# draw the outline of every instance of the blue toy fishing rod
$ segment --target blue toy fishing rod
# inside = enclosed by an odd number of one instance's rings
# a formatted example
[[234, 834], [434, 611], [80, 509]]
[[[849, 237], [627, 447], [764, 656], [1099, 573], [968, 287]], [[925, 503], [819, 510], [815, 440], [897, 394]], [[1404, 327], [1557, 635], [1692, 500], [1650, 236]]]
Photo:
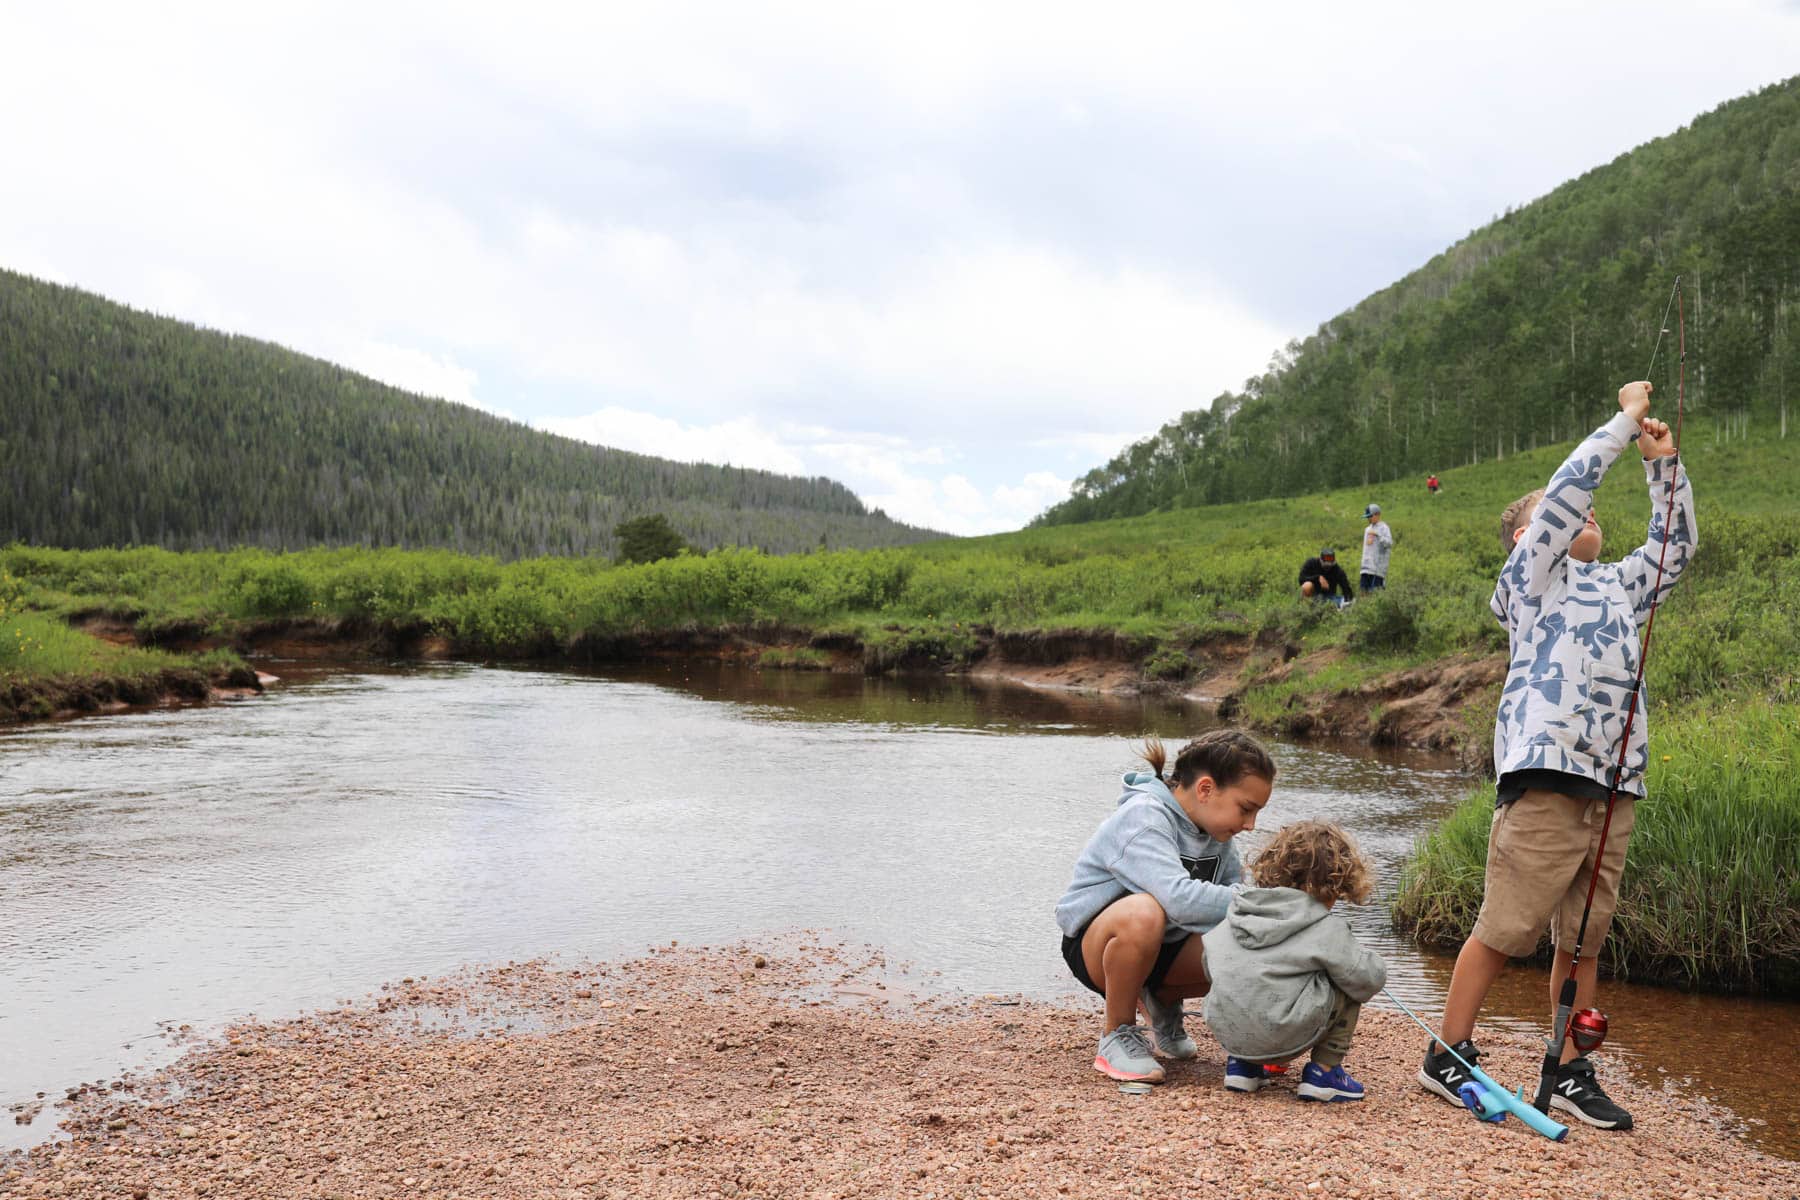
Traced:
[[1568, 1132], [1567, 1127], [1558, 1123], [1526, 1102], [1521, 1092], [1517, 1094], [1509, 1092], [1481, 1070], [1466, 1060], [1445, 1040], [1387, 988], [1383, 986], [1382, 991], [1392, 1003], [1423, 1029], [1434, 1042], [1443, 1047], [1469, 1072], [1475, 1082], [1462, 1084], [1458, 1094], [1467, 1108], [1482, 1121], [1499, 1122], [1510, 1112], [1536, 1132], [1555, 1141], [1562, 1141]]

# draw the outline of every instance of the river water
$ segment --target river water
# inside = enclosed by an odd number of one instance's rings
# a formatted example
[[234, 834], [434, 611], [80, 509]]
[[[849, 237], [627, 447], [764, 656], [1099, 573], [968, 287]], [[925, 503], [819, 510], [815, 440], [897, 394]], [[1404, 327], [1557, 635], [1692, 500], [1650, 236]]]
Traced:
[[[1180, 703], [1045, 692], [943, 679], [901, 680], [744, 670], [697, 663], [602, 673], [440, 665], [391, 669], [261, 663], [286, 678], [256, 701], [47, 724], [0, 734], [0, 1106], [168, 1060], [171, 1023], [207, 1030], [250, 1014], [276, 1018], [362, 994], [389, 980], [548, 954], [574, 959], [630, 956], [656, 944], [722, 943], [807, 928], [879, 946], [945, 991], [1078, 996], [1058, 955], [1051, 911], [1082, 843], [1112, 806], [1142, 734], [1178, 741], [1212, 724], [1206, 709]], [[1777, 1063], [1800, 1061], [1800, 1006], [1608, 984], [1609, 1054], [1644, 1081], [1682, 1086], [1730, 1108], [1759, 1145], [1799, 1157], [1800, 1098], [1776, 1085]], [[1430, 756], [1278, 744], [1279, 780], [1264, 825], [1316, 816], [1353, 830], [1388, 888], [1409, 845], [1456, 802], [1466, 781]], [[1354, 929], [1388, 958], [1394, 992], [1430, 1016], [1439, 1011], [1451, 961], [1394, 938], [1380, 903], [1348, 912]], [[1548, 999], [1542, 969], [1514, 967], [1492, 997], [1493, 1023], [1540, 1032]], [[0, 1150], [52, 1136], [54, 1109], [27, 1125], [0, 1122]]]

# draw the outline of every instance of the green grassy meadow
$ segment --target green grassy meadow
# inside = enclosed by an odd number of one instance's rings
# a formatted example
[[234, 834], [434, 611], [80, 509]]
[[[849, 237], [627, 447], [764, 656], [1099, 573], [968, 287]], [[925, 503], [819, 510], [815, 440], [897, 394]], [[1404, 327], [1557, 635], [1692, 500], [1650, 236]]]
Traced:
[[[1294, 690], [1345, 688], [1392, 670], [1454, 656], [1502, 654], [1506, 638], [1486, 607], [1503, 556], [1497, 530], [1501, 508], [1549, 478], [1568, 445], [1443, 472], [1444, 492], [1428, 496], [1422, 477], [1312, 495], [876, 550], [773, 556], [733, 549], [626, 567], [595, 559], [541, 558], [509, 562], [442, 551], [351, 549], [174, 553], [152, 548], [76, 551], [16, 545], [0, 550], [0, 683], [149, 670], [175, 658], [102, 644], [68, 627], [69, 618], [100, 613], [132, 621], [148, 641], [167, 631], [211, 631], [223, 638], [253, 622], [307, 618], [442, 636], [467, 655], [524, 658], [568, 653], [586, 640], [753, 624], [862, 643], [867, 666], [925, 660], [954, 667], [979, 645], [978, 632], [1078, 631], [1124, 636], [1145, 647], [1145, 679], [1181, 679], [1192, 649], [1222, 635], [1272, 635], [1306, 651], [1342, 650], [1243, 699], [1246, 720], [1267, 724]], [[1638, 889], [1611, 945], [1614, 966], [1636, 974], [1749, 988], [1800, 975], [1800, 836], [1796, 835], [1795, 730], [1800, 728], [1800, 591], [1788, 580], [1800, 551], [1800, 439], [1753, 427], [1732, 438], [1703, 419], [1690, 421], [1683, 445], [1698, 504], [1701, 547], [1681, 586], [1659, 613], [1649, 664], [1654, 797], [1642, 812], [1628, 876]], [[1459, 939], [1478, 905], [1490, 790], [1483, 788], [1422, 847], [1397, 901], [1397, 918], [1431, 940]], [[1353, 577], [1360, 555], [1363, 504], [1377, 500], [1396, 536], [1387, 590], [1340, 611], [1299, 598], [1294, 580], [1302, 559], [1329, 543]], [[1639, 458], [1628, 449], [1596, 501], [1612, 559], [1637, 545], [1650, 511]], [[815, 668], [822, 656], [790, 650], [765, 659], [768, 667]]]
[[[359, 549], [174, 553], [148, 548], [75, 552], [15, 545], [0, 551], [0, 568], [13, 578], [13, 608], [61, 616], [102, 611], [127, 617], [148, 633], [173, 625], [229, 630], [244, 621], [312, 617], [430, 630], [472, 654], [525, 657], [554, 651], [584, 637], [761, 623], [879, 642], [936, 647], [945, 660], [975, 644], [964, 632], [977, 624], [1004, 632], [1061, 629], [1123, 634], [1178, 648], [1221, 634], [1278, 634], [1309, 650], [1342, 646], [1333, 683], [1457, 654], [1500, 652], [1505, 638], [1485, 606], [1502, 559], [1496, 528], [1503, 505], [1547, 479], [1567, 449], [1558, 447], [1446, 472], [1444, 493], [1430, 498], [1420, 479], [1319, 494], [880, 550], [773, 556], [731, 549], [629, 567], [594, 559], [543, 558], [506, 562], [442, 551]], [[1699, 505], [1701, 548], [1687, 578], [1664, 609], [1650, 666], [1652, 692], [1661, 706], [1691, 703], [1722, 691], [1792, 702], [1799, 698], [1793, 664], [1800, 659], [1800, 594], [1783, 579], [1800, 545], [1800, 477], [1789, 442], [1764, 429], [1724, 442], [1701, 421], [1690, 427], [1685, 450]], [[1366, 501], [1379, 500], [1396, 538], [1388, 590], [1340, 612], [1302, 600], [1293, 584], [1301, 560], [1330, 543], [1354, 576]], [[1635, 545], [1650, 511], [1636, 454], [1629, 450], [1603, 486], [1597, 505], [1614, 558]], [[28, 675], [65, 667], [25, 653], [0, 664], [0, 669]]]

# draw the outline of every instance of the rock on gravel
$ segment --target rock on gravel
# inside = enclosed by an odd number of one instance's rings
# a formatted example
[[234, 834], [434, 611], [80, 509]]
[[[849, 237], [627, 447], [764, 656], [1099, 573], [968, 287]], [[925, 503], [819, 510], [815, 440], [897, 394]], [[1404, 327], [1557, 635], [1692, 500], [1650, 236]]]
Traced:
[[[744, 948], [660, 950], [640, 960], [563, 970], [544, 963], [505, 964], [440, 980], [409, 979], [364, 1002], [292, 1020], [236, 1028], [123, 1094], [91, 1090], [63, 1107], [71, 1140], [0, 1158], [0, 1197], [281, 1197], [1081, 1197], [1100, 1196], [1567, 1197], [1789, 1197], [1800, 1193], [1800, 1164], [1769, 1158], [1724, 1132], [1676, 1094], [1640, 1089], [1621, 1076], [1604, 1080], [1639, 1121], [1636, 1132], [1612, 1135], [1577, 1127], [1557, 1146], [1510, 1122], [1490, 1127], [1419, 1091], [1413, 1081], [1420, 1038], [1398, 1015], [1365, 1010], [1352, 1066], [1369, 1090], [1362, 1104], [1308, 1106], [1294, 1097], [1292, 1074], [1250, 1097], [1221, 1090], [1222, 1056], [1193, 1018], [1200, 1058], [1170, 1065], [1170, 1082], [1144, 1097], [1127, 1095], [1091, 1069], [1098, 1007], [910, 998], [876, 952], [811, 943], [760, 956]], [[1488, 1067], [1501, 1080], [1529, 1079], [1537, 1056], [1528, 1042], [1489, 1039]]]

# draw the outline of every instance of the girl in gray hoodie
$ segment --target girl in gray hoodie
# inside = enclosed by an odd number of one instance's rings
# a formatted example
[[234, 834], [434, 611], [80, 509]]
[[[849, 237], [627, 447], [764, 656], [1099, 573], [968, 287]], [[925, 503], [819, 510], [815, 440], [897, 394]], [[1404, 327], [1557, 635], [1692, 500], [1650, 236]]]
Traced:
[[1143, 753], [1151, 771], [1126, 773], [1117, 807], [1095, 832], [1077, 860], [1070, 884], [1055, 909], [1065, 962], [1078, 982], [1105, 997], [1105, 1023], [1093, 1066], [1116, 1080], [1157, 1083], [1166, 1077], [1146, 1032], [1135, 1020], [1141, 1005], [1155, 1033], [1155, 1047], [1171, 1058], [1194, 1058], [1198, 1049], [1184, 1029], [1182, 999], [1204, 995], [1210, 982], [1199, 936], [1222, 920], [1242, 871], [1231, 837], [1252, 828], [1270, 797], [1276, 767], [1265, 749], [1247, 734], [1229, 729], [1210, 731], [1183, 747], [1170, 767], [1162, 743], [1150, 740]]
[[1296, 1091], [1302, 1099], [1333, 1101], [1361, 1100], [1365, 1089], [1342, 1069], [1361, 1007], [1386, 983], [1386, 967], [1379, 955], [1359, 945], [1346, 922], [1330, 913], [1337, 900], [1364, 902], [1373, 888], [1369, 868], [1344, 830], [1333, 824], [1305, 820], [1284, 828], [1254, 862], [1250, 871], [1255, 885], [1234, 895], [1225, 921], [1203, 936], [1206, 965], [1214, 983], [1203, 1005], [1204, 1020], [1228, 1055], [1224, 1084], [1230, 1090], [1253, 1092], [1264, 1082], [1263, 1064], [1284, 1062], [1310, 1049], [1311, 1057]]

